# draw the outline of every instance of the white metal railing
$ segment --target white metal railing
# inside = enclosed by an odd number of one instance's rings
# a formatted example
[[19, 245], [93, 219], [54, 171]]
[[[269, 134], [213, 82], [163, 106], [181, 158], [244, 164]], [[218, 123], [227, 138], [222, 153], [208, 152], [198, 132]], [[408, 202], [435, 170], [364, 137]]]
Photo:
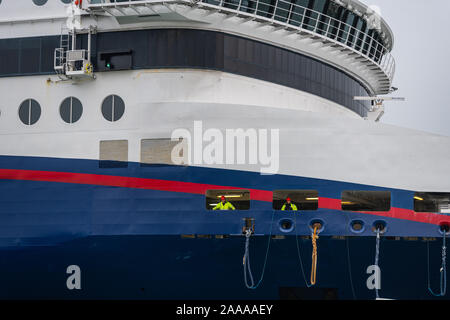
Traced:
[[54, 52], [54, 69], [57, 70], [63, 70], [66, 61], [65, 60], [65, 49], [63, 48], [56, 48]]
[[310, 33], [339, 44], [359, 54], [379, 67], [392, 82], [395, 72], [395, 60], [391, 53], [382, 43], [382, 42], [374, 37], [374, 32], [366, 27], [366, 30], [360, 30], [344, 22], [322, 13], [290, 2], [286, 0], [277, 0], [275, 5], [263, 2], [259, 0], [87, 0], [89, 4], [93, 5], [97, 4], [117, 7], [122, 5], [126, 6], [144, 4], [153, 4], [160, 3], [164, 4], [175, 3], [191, 5], [196, 5], [206, 8], [217, 9], [218, 7], [222, 11], [241, 16], [247, 16], [253, 20], [263, 21], [289, 29], [294, 29]]

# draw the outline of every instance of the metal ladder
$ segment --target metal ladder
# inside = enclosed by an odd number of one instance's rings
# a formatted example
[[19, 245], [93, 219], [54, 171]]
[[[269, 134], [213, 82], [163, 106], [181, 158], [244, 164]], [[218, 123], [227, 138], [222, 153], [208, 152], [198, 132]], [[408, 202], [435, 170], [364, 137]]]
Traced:
[[70, 50], [70, 46], [71, 36], [68, 28], [64, 24], [61, 28], [60, 41], [60, 47], [55, 49], [54, 60], [54, 68], [57, 75], [67, 80], [67, 76], [65, 75], [66, 65], [66, 53]]

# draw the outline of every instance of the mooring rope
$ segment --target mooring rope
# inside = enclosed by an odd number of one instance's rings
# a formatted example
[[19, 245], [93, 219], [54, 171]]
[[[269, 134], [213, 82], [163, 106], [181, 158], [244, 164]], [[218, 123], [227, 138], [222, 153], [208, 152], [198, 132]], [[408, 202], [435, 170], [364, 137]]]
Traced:
[[443, 236], [442, 255], [442, 260], [440, 272], [440, 293], [438, 294], [434, 293], [431, 288], [430, 283], [429, 261], [429, 240], [427, 243], [427, 262], [428, 284], [428, 289], [431, 294], [437, 297], [445, 296], [446, 292], [446, 281], [447, 283], [446, 276], [446, 231], [444, 228], [443, 232]]
[[[247, 229], [245, 235], [246, 239], [245, 244], [245, 249], [243, 259], [244, 276], [244, 280], [245, 284], [248, 289], [254, 289], [258, 288], [262, 281], [263, 280], [266, 267], [272, 234], [272, 232], [274, 217], [275, 212], [272, 213], [272, 218], [270, 227], [270, 231], [268, 241], [265, 258], [263, 266], [261, 278], [255, 286], [255, 284], [253, 276], [250, 265], [249, 248], [249, 244], [252, 233], [251, 229]], [[250, 278], [250, 285], [248, 282], [247, 275], [247, 271]]]
[[298, 240], [298, 233], [297, 218], [297, 214], [294, 215], [295, 221], [295, 226], [296, 238], [297, 252], [300, 266], [303, 277], [305, 283], [307, 288], [310, 288], [312, 285], [307, 282], [304, 270], [301, 256], [300, 251]]
[[311, 285], [315, 285], [316, 283], [317, 263], [317, 239], [319, 238], [317, 234], [318, 228], [319, 227], [315, 226], [313, 231], [312, 238], [312, 248], [313, 246], [312, 255], [312, 260], [311, 273], [311, 277], [310, 279]]
[[312, 242], [312, 260], [311, 271], [310, 284], [307, 282], [303, 266], [302, 258], [301, 257], [298, 239], [298, 234], [297, 217], [298, 216], [294, 215], [295, 219], [296, 241], [297, 249], [297, 253], [302, 274], [307, 288], [309, 288], [315, 285], [316, 281], [317, 267], [317, 239], [319, 238], [318, 233], [319, 235], [319, 227], [315, 225], [311, 236]]
[[351, 265], [350, 255], [349, 242], [349, 237], [346, 237], [347, 256], [347, 262], [349, 274], [350, 283], [353, 297], [354, 300], [356, 300], [356, 296], [354, 287], [353, 283]]
[[[379, 256], [380, 238], [380, 228], [377, 228], [376, 233], [376, 246], [375, 261], [374, 265], [375, 265], [378, 271], [379, 268]], [[379, 286], [375, 286], [375, 291], [377, 300], [379, 298], [378, 287]]]

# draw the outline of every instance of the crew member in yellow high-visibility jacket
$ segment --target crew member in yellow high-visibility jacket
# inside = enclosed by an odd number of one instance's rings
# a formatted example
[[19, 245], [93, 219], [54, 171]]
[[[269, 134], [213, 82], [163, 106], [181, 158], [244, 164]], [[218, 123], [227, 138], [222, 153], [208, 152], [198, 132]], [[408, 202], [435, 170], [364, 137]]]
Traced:
[[226, 199], [223, 195], [221, 198], [221, 202], [214, 207], [213, 210], [235, 210], [235, 208], [230, 202], [226, 201]]
[[281, 210], [286, 211], [284, 210], [288, 210], [297, 211], [298, 210], [296, 205], [292, 203], [291, 204], [291, 199], [289, 197], [286, 199], [286, 203], [282, 206]]

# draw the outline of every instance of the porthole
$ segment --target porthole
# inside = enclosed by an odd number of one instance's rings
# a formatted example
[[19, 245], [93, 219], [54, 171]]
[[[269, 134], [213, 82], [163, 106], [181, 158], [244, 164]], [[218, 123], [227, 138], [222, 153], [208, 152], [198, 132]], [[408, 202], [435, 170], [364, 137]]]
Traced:
[[61, 0], [62, 3], [67, 4], [69, 4], [73, 1], [71, 0]]
[[351, 231], [355, 233], [361, 233], [365, 231], [364, 222], [361, 220], [352, 220], [350, 224]]
[[47, 0], [33, 0], [33, 3], [38, 6], [41, 6], [47, 3]]
[[281, 232], [288, 233], [294, 230], [295, 225], [292, 219], [284, 218], [279, 221], [279, 228]]
[[387, 224], [386, 221], [382, 220], [378, 220], [374, 222], [372, 226], [372, 231], [376, 233], [377, 231], [378, 229], [382, 235], [383, 234], [385, 233], [387, 228]]
[[69, 97], [65, 99], [64, 99], [60, 106], [60, 114], [62, 119], [67, 123], [74, 123], [78, 121], [81, 117], [83, 110], [83, 108], [81, 102], [77, 98], [73, 97]]
[[20, 104], [19, 111], [19, 117], [22, 122], [27, 125], [32, 125], [36, 123], [39, 119], [41, 114], [41, 108], [39, 104], [36, 100], [32, 99], [28, 99], [24, 101]]
[[319, 233], [323, 232], [325, 223], [324, 222], [323, 220], [319, 219], [314, 219], [309, 222], [309, 224], [310, 230], [313, 231], [317, 226], [317, 230]]
[[450, 230], [450, 223], [448, 221], [444, 221], [439, 223], [439, 232], [442, 234], [444, 234], [444, 231], [447, 236]]
[[123, 99], [116, 95], [110, 95], [104, 99], [101, 109], [103, 115], [106, 120], [113, 122], [117, 121], [123, 116], [125, 109], [125, 105]]

